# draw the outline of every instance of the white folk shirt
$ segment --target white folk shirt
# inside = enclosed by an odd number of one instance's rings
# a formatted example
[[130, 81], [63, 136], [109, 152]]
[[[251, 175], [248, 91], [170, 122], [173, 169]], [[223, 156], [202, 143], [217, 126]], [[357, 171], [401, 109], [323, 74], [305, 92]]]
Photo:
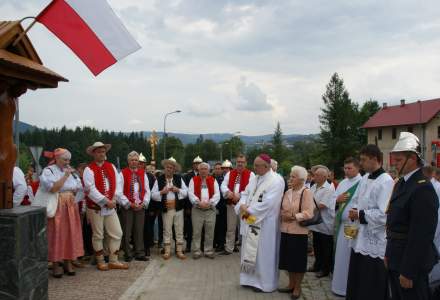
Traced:
[[320, 210], [323, 221], [322, 223], [315, 225], [307, 226], [310, 230], [328, 235], [333, 235], [334, 231], [335, 209], [336, 201], [335, 194], [335, 190], [333, 185], [326, 180], [323, 185], [318, 188], [316, 183], [311, 187], [311, 191], [316, 202], [318, 206], [321, 204], [325, 206], [325, 208], [320, 208]]
[[[61, 179], [65, 175], [65, 171], [60, 169], [57, 165], [52, 165], [45, 168], [42, 173], [40, 177], [40, 187], [44, 189], [46, 192], [50, 192], [54, 184]], [[63, 185], [58, 192], [63, 192], [70, 191], [77, 194], [76, 195], [75, 199], [77, 203], [82, 200], [83, 196], [83, 189], [82, 184], [78, 176], [71, 174], [66, 180]]]
[[[188, 188], [182, 178], [181, 180], [181, 187], [178, 194], [178, 199], [175, 199], [175, 193], [171, 192], [170, 191], [167, 195], [167, 200], [181, 200], [187, 197], [188, 193]], [[160, 202], [162, 201], [162, 196], [160, 193], [158, 186], [158, 180], [156, 180], [152, 190], [151, 193], [151, 198], [153, 201]], [[167, 187], [172, 187], [172, 178], [170, 179], [166, 179], [167, 181]]]
[[[135, 199], [136, 204], [145, 206], [143, 207], [147, 209], [150, 202], [151, 196], [149, 185], [148, 175], [144, 174], [144, 188], [145, 192], [144, 197], [143, 199], [139, 199], [140, 197], [139, 188], [139, 184], [136, 180], [133, 186], [133, 195], [136, 200]], [[121, 185], [120, 189], [122, 192], [118, 203], [127, 209], [130, 207], [130, 202], [123, 192], [124, 182], [124, 177], [122, 171], [119, 175], [120, 179], [120, 185]]]
[[[229, 188], [229, 180], [230, 172], [228, 172], [225, 176], [223, 181], [220, 187], [220, 189], [224, 197], [226, 197], [226, 193], [229, 192], [229, 191], [239, 195], [240, 196], [241, 196], [239, 191], [240, 185], [239, 181], [238, 183], [234, 185], [234, 191], [230, 191]], [[255, 175], [252, 171], [250, 174], [249, 181], [248, 185], [255, 177]], [[242, 194], [244, 191], [243, 189]], [[246, 187], [245, 188], [246, 190]]]
[[215, 207], [218, 203], [220, 199], [220, 193], [219, 186], [216, 180], [214, 180], [214, 192], [213, 196], [209, 199], [209, 192], [207, 187], [206, 184], [202, 183], [201, 196], [202, 199], [200, 199], [195, 195], [194, 186], [194, 182], [192, 178], [189, 183], [188, 190], [188, 197], [190, 201], [193, 205], [197, 205], [200, 202], [209, 202], [212, 208], [216, 208]]
[[[96, 187], [95, 183], [94, 172], [88, 167], [86, 167], [83, 174], [84, 188], [87, 193], [89, 198], [94, 202], [102, 208], [100, 212], [101, 216], [107, 216], [111, 215], [115, 213], [115, 209], [109, 209], [105, 206], [107, 202], [105, 195], [101, 194]], [[114, 196], [118, 202], [121, 197], [122, 192], [123, 188], [120, 181], [120, 177], [114, 165], [112, 165], [113, 167], [116, 180], [116, 187]], [[105, 185], [107, 188], [110, 186], [109, 182], [107, 178], [105, 178]], [[114, 199], [108, 199], [112, 201]]]
[[386, 234], [385, 230], [386, 218], [386, 210], [393, 190], [394, 182], [390, 175], [381, 170], [369, 174], [365, 174], [361, 180], [352, 201], [351, 207], [356, 207], [359, 213], [364, 210], [366, 224], [359, 224], [359, 229], [357, 237], [350, 242], [352, 250], [363, 255], [367, 255], [373, 258], [384, 258], [386, 246]]
[[14, 167], [13, 172], [13, 186], [14, 190], [13, 197], [13, 207], [17, 207], [20, 206], [23, 200], [27, 193], [27, 185], [24, 174], [20, 168], [16, 167]]

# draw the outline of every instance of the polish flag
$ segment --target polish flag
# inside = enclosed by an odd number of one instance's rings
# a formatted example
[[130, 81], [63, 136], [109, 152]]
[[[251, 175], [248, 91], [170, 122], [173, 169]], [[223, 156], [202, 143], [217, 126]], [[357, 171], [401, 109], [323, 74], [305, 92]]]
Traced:
[[71, 49], [83, 62], [95, 76], [110, 66], [132, 53], [140, 49], [140, 45], [133, 38], [109, 5], [105, 0], [53, 0], [38, 16], [36, 19], [45, 26]]

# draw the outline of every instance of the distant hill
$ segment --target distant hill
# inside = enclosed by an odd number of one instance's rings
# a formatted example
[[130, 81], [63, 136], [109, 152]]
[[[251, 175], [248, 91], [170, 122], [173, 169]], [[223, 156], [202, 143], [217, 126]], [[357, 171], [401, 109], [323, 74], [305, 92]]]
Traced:
[[[239, 135], [240, 139], [247, 145], [258, 145], [270, 143], [272, 138], [273, 134], [266, 134], [268, 135], [249, 136], [243, 135]], [[319, 135], [315, 134], [304, 135], [300, 134], [289, 134], [283, 136], [284, 143], [291, 144], [297, 141], [308, 140], [316, 138]], [[175, 137], [181, 140], [183, 144], [187, 144], [196, 143], [197, 139], [199, 138], [200, 134], [195, 134], [175, 133], [169, 132], [168, 135]], [[235, 135], [227, 133], [210, 133], [208, 134], [202, 134], [204, 140], [210, 139], [218, 143], [222, 142], [229, 139]], [[32, 131], [39, 128], [37, 127], [21, 121], [19, 123], [19, 132], [23, 133], [27, 131]], [[144, 136], [149, 136], [151, 133], [151, 131], [144, 131]], [[162, 132], [157, 132], [158, 136], [161, 138], [163, 134]]]
[[[18, 131], [21, 133], [23, 133], [29, 131], [33, 131], [38, 128], [37, 127], [24, 122], [19, 121]], [[14, 124], [14, 132], [15, 130], [15, 122]]]
[[[268, 135], [249, 136], [243, 135], [239, 135], [240, 139], [247, 145], [254, 145], [270, 143], [272, 139], [273, 134], [266, 134]], [[172, 136], [177, 138], [181, 140], [183, 144], [196, 143], [197, 139], [199, 138], [200, 134], [191, 134], [175, 133], [169, 132], [167, 136]], [[299, 141], [312, 139], [317, 137], [317, 134], [302, 135], [300, 134], [291, 134], [287, 135], [283, 135], [284, 142], [290, 144]], [[211, 133], [209, 134], [202, 134], [204, 140], [209, 139], [213, 140], [217, 143], [222, 142], [229, 139], [234, 136], [233, 134], [223, 133]], [[151, 134], [151, 131], [145, 131], [143, 135], [148, 136]], [[157, 132], [158, 136], [162, 138], [163, 132]]]

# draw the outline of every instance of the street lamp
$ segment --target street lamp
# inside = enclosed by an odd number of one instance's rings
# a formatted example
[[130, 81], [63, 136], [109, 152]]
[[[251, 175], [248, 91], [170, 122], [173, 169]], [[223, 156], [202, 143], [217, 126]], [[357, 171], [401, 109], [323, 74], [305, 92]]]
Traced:
[[175, 113], [179, 113], [182, 111], [180, 110], [175, 110], [177, 111], [170, 112], [165, 114], [164, 119], [164, 137], [163, 141], [164, 147], [163, 145], [164, 149], [164, 158], [165, 160], [167, 156], [166, 155], [166, 122], [168, 115], [175, 114]]

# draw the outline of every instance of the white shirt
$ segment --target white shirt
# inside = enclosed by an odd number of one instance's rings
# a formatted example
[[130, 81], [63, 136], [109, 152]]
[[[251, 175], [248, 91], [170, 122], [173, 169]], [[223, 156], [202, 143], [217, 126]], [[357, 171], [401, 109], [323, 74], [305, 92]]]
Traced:
[[[84, 188], [87, 193], [90, 200], [91, 200], [101, 207], [101, 216], [111, 215], [116, 211], [113, 209], [109, 209], [105, 206], [107, 202], [105, 195], [101, 194], [96, 187], [95, 183], [94, 172], [88, 167], [86, 167], [83, 174]], [[121, 199], [122, 190], [120, 182], [120, 177], [114, 165], [112, 165], [114, 171], [116, 182], [116, 188], [114, 197], [115, 197], [117, 202], [119, 199]], [[108, 179], [105, 179], [107, 184], [106, 183], [106, 187], [109, 187]], [[112, 198], [107, 200], [113, 200]]]
[[[438, 262], [433, 268], [429, 276], [429, 281], [432, 282], [440, 280], [440, 262]], [[440, 253], [440, 216], [439, 218], [434, 238], [434, 243], [439, 253]], [[432, 177], [431, 181], [438, 197], [440, 200], [440, 182], [433, 178]], [[438, 211], [439, 217], [440, 215], [440, 206]]]
[[326, 180], [323, 185], [318, 188], [318, 184], [315, 183], [311, 188], [311, 191], [316, 202], [318, 206], [321, 204], [325, 206], [325, 208], [320, 208], [320, 210], [323, 221], [322, 223], [315, 225], [307, 226], [310, 230], [322, 233], [328, 235], [333, 235], [334, 231], [335, 209], [336, 201], [335, 194], [335, 190], [333, 185]]
[[[239, 183], [234, 185], [234, 191], [230, 191], [230, 190], [229, 187], [229, 182], [230, 172], [228, 172], [225, 176], [220, 188], [221, 191], [224, 197], [226, 197], [226, 193], [229, 192], [229, 191], [234, 193], [236, 194], [240, 194], [239, 191], [240, 184]], [[254, 178], [255, 178], [255, 174], [252, 172], [250, 173], [249, 182]], [[242, 191], [243, 193], [246, 188], [245, 186], [245, 189]]]
[[26, 196], [27, 192], [27, 185], [24, 174], [20, 168], [16, 167], [14, 167], [13, 172], [13, 186], [14, 190], [13, 197], [13, 207], [17, 207], [20, 206], [23, 199]]
[[194, 182], [192, 178], [191, 180], [188, 189], [188, 195], [189, 199], [193, 205], [197, 205], [198, 204], [202, 201], [208, 201], [211, 206], [213, 209], [217, 205], [220, 199], [220, 195], [219, 186], [216, 180], [214, 180], [214, 192], [213, 196], [209, 199], [209, 192], [207, 187], [201, 189], [201, 198], [203, 199], [199, 199], [195, 194], [194, 187]]
[[355, 252], [375, 258], [384, 258], [386, 243], [386, 235], [385, 231], [386, 217], [386, 210], [393, 190], [394, 182], [390, 175], [386, 173], [383, 173], [375, 179], [369, 178], [370, 174], [365, 174], [361, 180], [359, 185], [351, 202], [353, 207], [356, 207], [359, 211], [363, 210], [367, 224], [359, 224], [359, 231], [357, 237], [351, 241], [351, 246]]
[[[162, 196], [158, 188], [158, 180], [156, 180], [152, 190], [151, 196], [152, 200], [159, 202], [163, 201], [162, 200]], [[187, 187], [182, 178], [181, 180], [181, 187], [179, 190], [178, 196], [178, 200], [181, 200], [187, 197], [188, 191]], [[173, 200], [175, 199], [175, 195], [172, 191], [167, 194], [167, 200]], [[167, 182], [167, 186], [172, 186], [172, 185], [168, 179]], [[172, 183], [172, 179], [170, 179], [171, 181]]]
[[[143, 199], [137, 199], [141, 202], [137, 204], [144, 205], [144, 208], [147, 208], [149, 204], [151, 196], [151, 192], [150, 192], [148, 176], [144, 173], [144, 187], [145, 193]], [[120, 196], [119, 203], [127, 209], [130, 207], [130, 202], [124, 193], [122, 192]], [[135, 198], [139, 198], [139, 183], [136, 181], [134, 184], [134, 196]], [[124, 177], [122, 171], [119, 175], [120, 179], [120, 190], [123, 191], [124, 185]]]

